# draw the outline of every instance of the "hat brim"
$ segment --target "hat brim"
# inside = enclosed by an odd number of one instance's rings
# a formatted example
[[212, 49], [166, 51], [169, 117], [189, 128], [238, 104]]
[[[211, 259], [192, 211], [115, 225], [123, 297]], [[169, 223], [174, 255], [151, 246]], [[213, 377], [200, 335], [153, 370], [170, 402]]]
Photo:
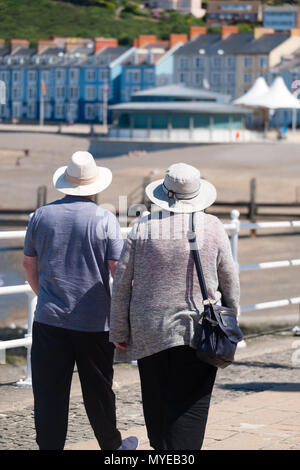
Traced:
[[98, 174], [98, 178], [93, 183], [86, 185], [75, 185], [68, 182], [64, 177], [65, 171], [68, 166], [64, 166], [59, 168], [53, 175], [53, 183], [56, 189], [61, 192], [68, 195], [90, 196], [99, 193], [103, 191], [111, 184], [112, 178], [112, 174], [111, 170], [105, 167], [97, 167]]
[[152, 182], [145, 189], [146, 194], [151, 201], [163, 209], [171, 212], [182, 213], [188, 213], [197, 212], [205, 209], [212, 205], [215, 202], [217, 195], [216, 189], [213, 184], [203, 179], [201, 181], [200, 191], [198, 195], [192, 199], [180, 200], [168, 198], [167, 194], [163, 191], [163, 179]]

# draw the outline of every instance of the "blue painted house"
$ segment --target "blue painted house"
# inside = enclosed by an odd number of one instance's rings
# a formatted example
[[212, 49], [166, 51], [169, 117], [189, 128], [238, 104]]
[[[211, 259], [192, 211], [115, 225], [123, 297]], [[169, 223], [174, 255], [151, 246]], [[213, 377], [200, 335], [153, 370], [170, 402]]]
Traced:
[[143, 47], [135, 47], [133, 53], [122, 63], [121, 86], [121, 102], [129, 102], [133, 94], [141, 90], [145, 90], [159, 86], [163, 86], [172, 83], [173, 79], [174, 53], [183, 43], [179, 43], [171, 48], [164, 42], [157, 42], [144, 45]]
[[104, 122], [107, 118], [106, 111], [108, 104], [113, 104], [120, 101], [120, 89], [122, 66], [122, 62], [132, 54], [134, 48], [126, 47], [104, 47], [95, 54], [93, 48], [88, 46], [67, 51], [63, 48], [55, 47], [48, 47], [38, 53], [34, 49], [26, 48], [17, 48], [11, 53], [8, 49], [0, 48], [0, 79], [6, 84], [7, 96], [6, 104], [0, 106], [0, 119], [17, 121], [24, 120], [36, 121], [40, 118], [41, 102], [43, 100], [44, 117], [45, 121], [66, 122]]

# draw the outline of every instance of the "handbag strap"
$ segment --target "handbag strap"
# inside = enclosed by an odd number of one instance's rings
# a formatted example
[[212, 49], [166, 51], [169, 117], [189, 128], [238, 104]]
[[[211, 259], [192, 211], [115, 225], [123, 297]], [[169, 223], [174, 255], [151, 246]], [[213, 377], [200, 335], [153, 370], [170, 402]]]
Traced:
[[192, 215], [192, 229], [190, 233], [189, 240], [191, 251], [193, 255], [194, 260], [198, 278], [202, 294], [203, 300], [203, 304], [210, 303], [210, 302], [204, 277], [198, 248], [197, 243], [197, 239], [195, 229], [194, 220], [195, 212], [193, 212]]

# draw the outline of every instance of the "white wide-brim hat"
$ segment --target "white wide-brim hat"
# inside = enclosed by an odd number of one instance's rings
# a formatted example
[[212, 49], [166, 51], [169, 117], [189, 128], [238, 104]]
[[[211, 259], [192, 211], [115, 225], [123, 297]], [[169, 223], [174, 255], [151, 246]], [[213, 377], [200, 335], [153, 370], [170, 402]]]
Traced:
[[216, 189], [214, 185], [202, 178], [199, 170], [192, 166], [184, 163], [178, 163], [170, 166], [166, 172], [165, 178], [153, 182], [148, 185], [145, 190], [148, 197], [151, 201], [161, 208], [171, 212], [182, 213], [189, 213], [201, 211], [209, 207], [215, 202], [217, 195]]
[[88, 151], [76, 151], [71, 157], [69, 161], [68, 166], [64, 166], [57, 169], [53, 176], [53, 183], [56, 189], [64, 194], [78, 196], [88, 196], [96, 194], [103, 191], [111, 184], [112, 178], [112, 174], [111, 170], [105, 167], [98, 167], [93, 157]]

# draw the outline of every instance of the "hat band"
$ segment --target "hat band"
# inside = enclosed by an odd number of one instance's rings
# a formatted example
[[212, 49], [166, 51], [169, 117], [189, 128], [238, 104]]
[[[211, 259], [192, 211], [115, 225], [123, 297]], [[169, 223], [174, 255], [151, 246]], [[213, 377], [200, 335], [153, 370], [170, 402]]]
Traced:
[[201, 183], [199, 183], [199, 186], [197, 190], [192, 192], [186, 193], [182, 193], [176, 192], [167, 188], [167, 187], [164, 182], [162, 186], [163, 188], [163, 190], [168, 197], [170, 199], [175, 198], [179, 200], [181, 199], [186, 200], [192, 199], [199, 195]]
[[97, 174], [90, 177], [74, 177], [68, 174], [66, 169], [64, 176], [64, 177], [66, 181], [72, 184], [79, 186], [84, 185], [88, 185], [93, 183], [97, 181], [99, 175]]

